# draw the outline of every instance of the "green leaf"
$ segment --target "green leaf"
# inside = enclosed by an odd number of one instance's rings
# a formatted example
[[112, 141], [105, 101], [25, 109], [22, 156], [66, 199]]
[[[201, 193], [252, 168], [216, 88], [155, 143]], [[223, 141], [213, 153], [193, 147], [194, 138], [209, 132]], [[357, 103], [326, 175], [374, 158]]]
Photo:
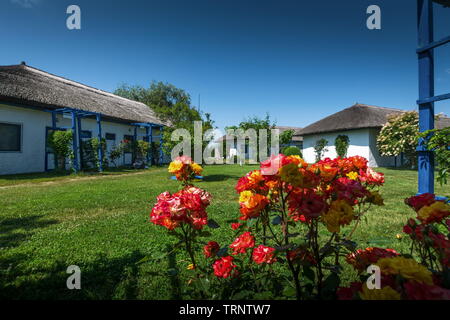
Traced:
[[314, 283], [315, 279], [315, 274], [313, 270], [308, 266], [303, 266], [303, 275], [313, 283]]
[[219, 257], [223, 257], [228, 255], [228, 247], [226, 246], [222, 248], [217, 252], [217, 256]]
[[279, 216], [277, 216], [273, 219], [271, 223], [274, 225], [278, 225], [281, 224], [282, 220], [281, 216], [277, 215]]
[[207, 222], [208, 227], [212, 228], [213, 229], [221, 228], [220, 227], [220, 226], [216, 221], [212, 219], [208, 219], [208, 224]]
[[170, 276], [175, 276], [179, 274], [177, 273], [179, 273], [177, 269], [173, 268], [170, 268], [167, 270], [167, 274]]

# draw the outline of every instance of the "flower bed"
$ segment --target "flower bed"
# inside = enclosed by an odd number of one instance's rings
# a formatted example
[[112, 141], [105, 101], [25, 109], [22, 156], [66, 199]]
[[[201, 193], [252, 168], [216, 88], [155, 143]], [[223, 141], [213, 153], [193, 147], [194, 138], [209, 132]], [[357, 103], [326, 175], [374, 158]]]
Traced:
[[[357, 250], [357, 244], [352, 239], [352, 235], [371, 206], [384, 204], [379, 190], [384, 182], [384, 176], [368, 167], [366, 159], [358, 156], [346, 158], [326, 159], [310, 166], [298, 156], [286, 156], [279, 154], [261, 163], [260, 169], [249, 172], [237, 182], [236, 190], [239, 195], [239, 215], [231, 225], [230, 231], [237, 235], [231, 244], [222, 245], [212, 240], [205, 242], [203, 238], [209, 237], [209, 233], [204, 231], [204, 227], [219, 228], [218, 224], [208, 217], [206, 209], [211, 202], [211, 194], [192, 185], [191, 181], [194, 171], [201, 171], [201, 167], [193, 164], [192, 159], [185, 157], [177, 158], [168, 168], [182, 183], [182, 189], [175, 194], [163, 193], [159, 196], [151, 214], [151, 221], [168, 229], [169, 233], [180, 240], [173, 248], [185, 248], [192, 263], [187, 267], [192, 273], [190, 281], [190, 298], [287, 298], [294, 297], [298, 299], [449, 299], [449, 270], [450, 244], [448, 237], [450, 206], [440, 201], [435, 201], [434, 195], [423, 195], [407, 199], [407, 203], [417, 212], [417, 220], [411, 218], [403, 230], [413, 239], [412, 253], [418, 258], [419, 263], [410, 255], [402, 255], [391, 249], [375, 248]], [[354, 282], [348, 287], [340, 287], [343, 265], [349, 263], [360, 275], [361, 281]], [[381, 273], [377, 289], [372, 288], [367, 270], [369, 266], [376, 266]]]

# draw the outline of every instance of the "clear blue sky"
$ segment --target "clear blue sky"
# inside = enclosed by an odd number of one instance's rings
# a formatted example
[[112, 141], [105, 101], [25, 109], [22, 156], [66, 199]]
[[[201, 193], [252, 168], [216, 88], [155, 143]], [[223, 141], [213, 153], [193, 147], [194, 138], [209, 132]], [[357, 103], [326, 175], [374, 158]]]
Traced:
[[[21, 61], [43, 70], [111, 92], [122, 82], [147, 86], [151, 80], [167, 81], [189, 92], [195, 105], [201, 93], [201, 109], [210, 112], [219, 127], [239, 123], [245, 116], [270, 114], [280, 125], [303, 126], [357, 102], [382, 106], [413, 109], [417, 98], [416, 17], [415, 0], [348, 0], [344, 1], [228, 0], [122, 0], [2, 0], [0, 4], [0, 65], [17, 64]], [[450, 46], [436, 51], [436, 93], [450, 93]], [[66, 28], [66, 7], [71, 4], [80, 5], [82, 13], [82, 30], [72, 32]], [[366, 8], [372, 4], [380, 5], [382, 12], [382, 30], [367, 30], [366, 25]], [[436, 39], [450, 34], [450, 9], [438, 8], [436, 19]], [[450, 113], [450, 103], [436, 103], [436, 112]]]

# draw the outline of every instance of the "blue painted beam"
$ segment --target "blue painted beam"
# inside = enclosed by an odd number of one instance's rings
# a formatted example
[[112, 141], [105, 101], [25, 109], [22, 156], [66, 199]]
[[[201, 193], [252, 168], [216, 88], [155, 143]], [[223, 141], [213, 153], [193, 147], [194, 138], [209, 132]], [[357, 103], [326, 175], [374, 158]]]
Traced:
[[421, 53], [438, 47], [446, 44], [450, 42], [450, 36], [442, 39], [441, 40], [430, 43], [429, 44], [419, 48], [415, 51], [418, 53]]
[[97, 125], [98, 135], [99, 146], [98, 144], [99, 169], [98, 167], [99, 172], [102, 172], [103, 170], [103, 157], [102, 138], [102, 132], [101, 119], [101, 115], [97, 113], [96, 118]]
[[[419, 65], [419, 101], [423, 101], [434, 96], [434, 61], [433, 50], [427, 50], [418, 53]], [[418, 193], [434, 193], [434, 156], [432, 151], [425, 150], [419, 140], [418, 155]], [[419, 47], [424, 47], [433, 43], [433, 4], [431, 0], [418, 0], [418, 41]], [[419, 131], [423, 132], [434, 128], [434, 102], [419, 103]]]
[[417, 103], [418, 105], [423, 104], [435, 102], [444, 100], [449, 99], [450, 99], [450, 93], [446, 94], [444, 94], [427, 98], [426, 98], [422, 100], [418, 100]]

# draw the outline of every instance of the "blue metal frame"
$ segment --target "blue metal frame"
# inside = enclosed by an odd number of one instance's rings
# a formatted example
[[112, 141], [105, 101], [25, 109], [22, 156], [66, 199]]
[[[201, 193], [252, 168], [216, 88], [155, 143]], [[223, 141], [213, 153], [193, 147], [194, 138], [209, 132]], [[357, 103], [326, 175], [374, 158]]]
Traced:
[[[153, 142], [153, 138], [159, 138], [160, 140], [160, 147], [159, 164], [161, 164], [163, 160], [163, 152], [162, 148], [163, 144], [163, 128], [164, 126], [151, 123], [132, 123], [131, 125], [135, 126], [134, 131], [135, 142], [136, 140], [137, 142], [137, 128], [140, 127], [144, 127], [146, 130], [146, 136], [148, 140], [149, 143]], [[160, 129], [160, 135], [154, 136], [153, 135], [153, 128], [155, 128], [156, 127]], [[147, 162], [148, 166], [151, 166], [151, 161], [152, 159], [150, 154], [148, 154], [147, 157]]]
[[[101, 115], [100, 113], [93, 112], [70, 108], [61, 108], [57, 109], [49, 109], [43, 110], [52, 114], [52, 130], [71, 129], [73, 134], [72, 145], [72, 149], [74, 157], [73, 160], [73, 171], [78, 172], [81, 168], [81, 164], [79, 160], [80, 152], [80, 146], [78, 145], [78, 141], [81, 141], [81, 119], [84, 117], [95, 116], [97, 121], [98, 129], [98, 137], [100, 142], [101, 142]], [[57, 128], [56, 123], [56, 114], [59, 113], [63, 114], [66, 113], [70, 113], [72, 117], [71, 122], [71, 128]], [[103, 170], [102, 166], [103, 152], [102, 148], [100, 143], [99, 146], [99, 171]], [[47, 171], [49, 165], [47, 164], [48, 156], [46, 151], [46, 161], [45, 165]]]
[[[433, 10], [433, 0], [417, 0], [418, 24], [418, 42], [419, 48], [415, 51], [418, 53], [419, 71], [419, 99], [417, 103], [419, 107], [419, 131], [423, 132], [434, 128], [434, 102], [443, 100], [450, 99], [450, 93], [437, 96], [434, 95], [434, 58], [433, 49], [450, 42], [450, 36], [438, 41], [434, 41]], [[420, 140], [417, 148], [418, 154], [418, 193], [434, 193], [434, 170], [435, 168], [433, 151], [428, 151], [422, 144]]]

